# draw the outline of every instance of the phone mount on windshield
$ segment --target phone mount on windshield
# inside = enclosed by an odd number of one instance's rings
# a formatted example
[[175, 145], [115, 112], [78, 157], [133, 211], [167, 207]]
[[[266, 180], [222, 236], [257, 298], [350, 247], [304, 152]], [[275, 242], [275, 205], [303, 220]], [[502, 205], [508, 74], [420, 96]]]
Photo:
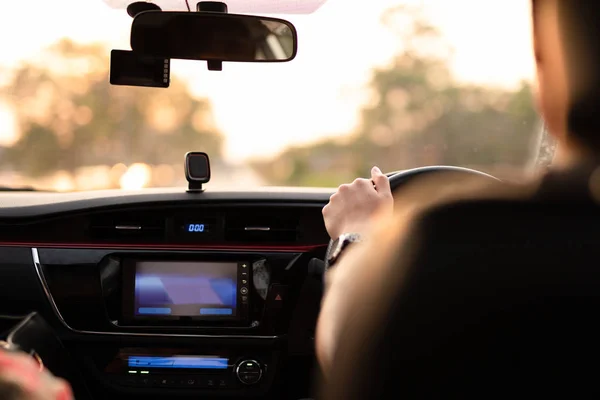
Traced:
[[188, 184], [188, 193], [200, 193], [204, 191], [203, 184], [210, 182], [211, 174], [210, 163], [208, 155], [203, 152], [188, 152], [185, 156], [185, 173]]

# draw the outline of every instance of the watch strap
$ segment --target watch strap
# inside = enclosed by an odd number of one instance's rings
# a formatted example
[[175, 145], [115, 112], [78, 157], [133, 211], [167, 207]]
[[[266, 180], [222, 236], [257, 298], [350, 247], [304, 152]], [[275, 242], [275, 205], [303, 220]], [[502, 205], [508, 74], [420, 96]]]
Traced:
[[335, 241], [334, 240], [328, 249], [326, 257], [326, 268], [329, 268], [334, 265], [344, 251], [350, 244], [362, 241], [361, 240], [361, 236], [356, 233], [347, 233], [340, 235]]

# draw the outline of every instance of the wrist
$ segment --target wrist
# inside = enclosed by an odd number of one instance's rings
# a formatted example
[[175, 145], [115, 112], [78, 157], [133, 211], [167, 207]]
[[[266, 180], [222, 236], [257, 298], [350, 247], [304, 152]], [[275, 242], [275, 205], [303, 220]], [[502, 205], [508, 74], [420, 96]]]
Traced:
[[360, 221], [356, 221], [349, 224], [344, 225], [340, 235], [350, 233], [356, 234], [360, 235], [363, 241], [368, 237], [376, 224], [376, 216], [370, 216]]

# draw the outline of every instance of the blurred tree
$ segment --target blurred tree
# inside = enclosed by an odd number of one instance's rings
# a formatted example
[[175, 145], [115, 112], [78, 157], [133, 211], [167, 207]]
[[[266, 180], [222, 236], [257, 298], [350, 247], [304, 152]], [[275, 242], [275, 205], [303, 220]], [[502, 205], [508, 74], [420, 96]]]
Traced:
[[182, 162], [185, 152], [192, 150], [206, 151], [217, 161], [221, 154], [222, 139], [213, 123], [210, 103], [206, 100], [193, 98], [184, 84], [173, 78], [170, 89], [162, 89], [112, 86], [108, 83], [109, 56], [106, 49], [99, 45], [85, 45], [63, 40], [42, 53], [38, 61], [23, 64], [13, 72], [11, 78], [0, 90], [15, 113], [21, 136], [13, 147], [7, 148], [2, 161], [33, 178], [62, 169], [73, 172], [77, 167], [123, 163], [172, 164]]
[[[363, 108], [361, 122], [349, 139], [339, 143], [329, 140], [303, 148], [289, 149], [268, 164], [256, 163], [255, 167], [266, 178], [274, 184], [336, 186], [360, 176], [368, 176], [371, 167], [376, 164], [384, 170], [391, 171], [425, 165], [444, 164], [474, 167], [492, 172], [504, 164], [513, 167], [523, 166], [531, 155], [531, 144], [537, 133], [538, 118], [532, 103], [532, 88], [524, 81], [518, 90], [514, 91], [458, 83], [453, 79], [448, 64], [454, 50], [445, 43], [439, 32], [426, 21], [420, 8], [396, 7], [386, 13], [383, 20], [398, 35], [402, 47], [389, 65], [373, 71], [371, 86], [373, 102]], [[282, 164], [285, 159], [288, 173], [282, 175], [279, 168], [269, 168], [274, 164]]]

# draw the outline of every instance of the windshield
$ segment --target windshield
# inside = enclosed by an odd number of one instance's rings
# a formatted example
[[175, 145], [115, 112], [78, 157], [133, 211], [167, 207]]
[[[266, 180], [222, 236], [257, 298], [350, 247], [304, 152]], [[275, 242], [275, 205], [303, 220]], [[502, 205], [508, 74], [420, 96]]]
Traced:
[[109, 85], [110, 50], [129, 50], [130, 19], [125, 10], [111, 8], [102, 0], [31, 0], [5, 2], [1, 16], [0, 66], [2, 70], [0, 108], [0, 187], [25, 186], [59, 191], [184, 186], [183, 157], [187, 151], [204, 151], [211, 157], [212, 177], [209, 187], [254, 187], [264, 185], [307, 186], [336, 186], [368, 174], [374, 164], [387, 171], [439, 164], [466, 166], [502, 176], [523, 170], [537, 153], [541, 128], [532, 103], [533, 64], [529, 2], [518, 0], [373, 0], [367, 1], [329, 0], [312, 14], [270, 15], [287, 19], [296, 26], [299, 37], [298, 57], [289, 63], [225, 63], [221, 72], [208, 71], [205, 62], [172, 60], [171, 88], [141, 88]]

